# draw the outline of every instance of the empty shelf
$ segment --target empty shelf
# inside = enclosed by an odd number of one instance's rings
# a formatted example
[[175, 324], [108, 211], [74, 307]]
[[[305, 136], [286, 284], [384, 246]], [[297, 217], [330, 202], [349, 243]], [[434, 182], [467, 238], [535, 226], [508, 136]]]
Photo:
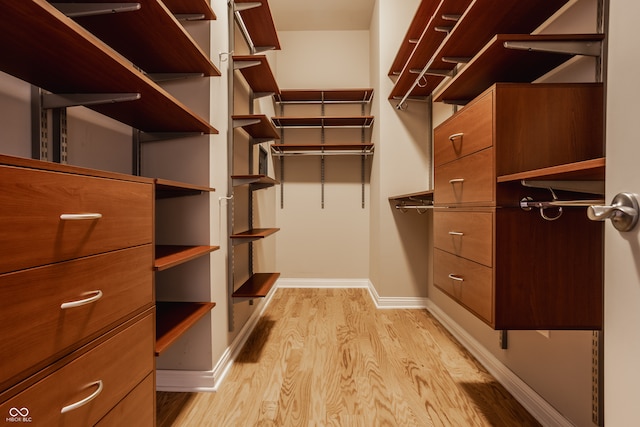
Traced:
[[309, 128], [350, 127], [369, 127], [373, 124], [374, 118], [373, 116], [353, 116], [349, 117], [345, 116], [317, 116], [315, 117], [273, 117], [272, 120], [276, 127], [284, 128], [285, 127]]
[[158, 271], [162, 271], [197, 258], [219, 249], [219, 246], [197, 246], [175, 245], [156, 245], [155, 253], [156, 251], [154, 266], [154, 270]]
[[246, 81], [254, 93], [280, 94], [280, 90], [265, 55], [247, 55], [239, 56], [233, 55], [234, 68], [240, 71]]
[[234, 245], [246, 243], [257, 240], [262, 239], [275, 233], [280, 230], [277, 228], [260, 228], [258, 229], [253, 229], [246, 231], [238, 233], [233, 234], [229, 237], [234, 241], [233, 243]]
[[263, 140], [269, 140], [280, 139], [280, 136], [273, 124], [265, 115], [233, 115], [232, 118], [234, 127], [239, 127], [245, 130], [251, 137]]
[[213, 20], [217, 19], [215, 14], [210, 5], [208, 0], [163, 0], [163, 2], [172, 13], [176, 15], [203, 15], [203, 20]]
[[411, 193], [393, 196], [389, 197], [389, 201], [418, 201], [433, 202], [433, 196], [434, 190], [427, 190], [425, 191]]
[[550, 167], [508, 175], [502, 175], [497, 178], [498, 183], [526, 180], [573, 180], [596, 181], [604, 181], [605, 177], [605, 158], [598, 158], [589, 160]]
[[[73, 19], [147, 73], [199, 73], [208, 76], [219, 76], [220, 72], [189, 34], [160, 0], [137, 0], [141, 7], [134, 11], [75, 17]], [[62, 5], [77, 4], [76, 0], [56, 0], [55, 3]], [[103, 3], [109, 0], [93, 0], [92, 3]], [[152, 28], [162, 28], [162, 31], [151, 31]]]
[[278, 181], [268, 176], [264, 175], [233, 175], [231, 177], [233, 182], [233, 186], [250, 185], [252, 190], [262, 189], [265, 188], [272, 187], [278, 183]]
[[233, 292], [232, 297], [235, 298], [241, 298], [245, 299], [252, 298], [264, 298], [269, 292], [272, 289], [280, 275], [280, 273], [256, 273], [249, 278], [246, 282]]
[[272, 144], [271, 147], [272, 153], [277, 156], [296, 155], [324, 155], [332, 153], [339, 155], [351, 154], [355, 155], [372, 154], [373, 152], [374, 144], [370, 143], [357, 143], [353, 144], [339, 143], [327, 143], [323, 144]]
[[156, 302], [156, 336], [155, 355], [158, 356], [161, 354], [174, 343], [187, 331], [203, 317], [212, 310], [216, 304], [212, 302]]
[[235, 5], [234, 10], [236, 18], [240, 23], [241, 29], [247, 39], [248, 44], [256, 51], [274, 50], [279, 50], [280, 46], [277, 34], [270, 9], [267, 0], [261, 0], [259, 3], [254, 0], [235, 0], [231, 2]]
[[[435, 101], [464, 103], [474, 98], [496, 82], [532, 82], [579, 53], [575, 51], [568, 51], [572, 48], [586, 47], [599, 52], [599, 45], [605, 36], [600, 34], [586, 35], [530, 35], [498, 34], [480, 51], [478, 55], [435, 96]], [[525, 48], [507, 48], [509, 44], [522, 46]], [[549, 51], [557, 47], [566, 51]], [[530, 50], [526, 49], [529, 45], [537, 47]]]
[[216, 190], [210, 187], [195, 185], [157, 178], [154, 180], [155, 184], [155, 195], [156, 199], [187, 196], [192, 195], [198, 195], [204, 192], [212, 192]]
[[308, 89], [282, 90], [279, 95], [275, 97], [275, 101], [279, 103], [290, 104], [330, 104], [347, 103], [352, 104], [365, 103], [369, 103], [373, 96], [373, 88], [364, 88], [362, 89], [329, 89], [325, 90], [319, 89]]

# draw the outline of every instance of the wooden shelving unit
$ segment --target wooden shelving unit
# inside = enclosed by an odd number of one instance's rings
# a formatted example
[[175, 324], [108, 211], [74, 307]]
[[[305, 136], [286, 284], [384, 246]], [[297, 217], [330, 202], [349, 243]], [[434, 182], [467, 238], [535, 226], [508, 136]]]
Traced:
[[273, 286], [279, 277], [281, 273], [256, 273], [250, 277], [247, 281], [236, 290], [232, 295], [234, 299], [243, 299], [262, 298], [266, 297]]
[[[207, 134], [217, 133], [216, 129], [156, 84], [102, 41], [44, 0], [33, 0], [6, 4], [0, 17], [0, 25], [3, 29], [3, 36], [0, 45], [3, 54], [0, 60], [0, 69], [5, 72], [62, 97], [62, 105], [82, 105], [144, 132], [199, 132]], [[32, 22], [38, 22], [38, 26], [31, 31], [25, 32]], [[105, 103], [93, 104], [97, 94], [99, 99]], [[85, 99], [77, 100], [79, 94], [85, 95]]]
[[348, 104], [361, 103], [366, 104], [371, 102], [374, 92], [372, 88], [358, 88], [354, 89], [306, 89], [284, 90], [274, 97], [276, 103], [285, 104], [331, 104], [350, 103]]
[[255, 228], [257, 229], [252, 229], [242, 232], [232, 234], [230, 237], [234, 243], [234, 245], [247, 243], [267, 237], [275, 233], [281, 229], [278, 228]]
[[246, 131], [248, 135], [257, 140], [257, 142], [262, 142], [270, 140], [280, 139], [280, 135], [272, 122], [268, 118], [266, 115], [258, 114], [251, 114], [249, 115], [233, 115], [232, 118], [234, 127], [241, 128]]
[[278, 96], [280, 94], [280, 90], [265, 55], [233, 55], [234, 69], [239, 70], [255, 94], [264, 95], [262, 94]]
[[356, 143], [352, 144], [344, 143], [328, 143], [324, 144], [271, 144], [271, 151], [274, 156], [303, 155], [325, 155], [329, 154], [344, 155], [369, 155], [373, 154], [374, 148], [374, 144], [370, 143]]
[[[220, 72], [172, 14], [161, 0], [142, 0], [138, 10], [125, 12], [73, 17], [74, 20], [128, 59], [146, 73], [199, 73], [209, 76], [219, 76]], [[78, 2], [63, 0], [54, 2], [61, 11], [66, 7], [78, 8]], [[161, 31], [148, 31], [153, 26], [163, 29]], [[102, 3], [96, 0], [92, 5]], [[86, 6], [86, 3], [79, 6]]]
[[314, 116], [312, 117], [273, 117], [272, 120], [276, 127], [281, 128], [289, 127], [306, 128], [344, 128], [348, 127], [365, 128], [371, 127], [374, 121], [374, 116]]
[[262, 0], [258, 3], [253, 0], [232, 0], [233, 9], [236, 20], [248, 44], [251, 48], [252, 54], [269, 50], [280, 50], [280, 45], [270, 9], [267, 0]]
[[435, 102], [441, 101], [460, 104], [464, 104], [474, 98], [496, 82], [532, 82], [575, 56], [581, 54], [599, 55], [601, 51], [601, 43], [605, 36], [601, 34], [581, 35], [529, 35], [499, 34], [494, 36], [486, 46], [470, 61], [464, 69], [447, 83], [434, 97]]
[[159, 356], [173, 344], [187, 331], [216, 306], [214, 302], [156, 302], [156, 303], [156, 338], [155, 355]]
[[[431, 94], [458, 64], [465, 63], [470, 60], [497, 34], [529, 34], [534, 31], [552, 15], [568, 2], [568, 0], [554, 0], [541, 2], [536, 0], [510, 0], [501, 2], [499, 9], [489, 0], [477, 0], [470, 2], [465, 6], [455, 0], [444, 0], [434, 15], [435, 19], [444, 15], [457, 15], [448, 9], [454, 7], [464, 7], [463, 13], [442, 41], [438, 43], [431, 42], [432, 48], [426, 49], [414, 59], [410, 59], [390, 95], [389, 99], [401, 99], [405, 96], [423, 98]], [[423, 36], [425, 45], [435, 37], [431, 31], [426, 30]], [[407, 90], [396, 89], [405, 84]]]
[[174, 245], [156, 245], [156, 258], [154, 264], [154, 271], [162, 271], [178, 265], [182, 264], [219, 249], [219, 246], [210, 246], [206, 245], [198, 246]]

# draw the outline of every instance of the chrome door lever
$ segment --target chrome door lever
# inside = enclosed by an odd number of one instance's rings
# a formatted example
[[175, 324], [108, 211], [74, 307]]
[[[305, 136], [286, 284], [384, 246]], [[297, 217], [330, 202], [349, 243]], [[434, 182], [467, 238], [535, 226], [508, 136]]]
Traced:
[[638, 221], [639, 209], [638, 202], [634, 194], [628, 193], [618, 193], [613, 200], [611, 206], [601, 206], [593, 205], [588, 207], [587, 211], [587, 215], [590, 220], [597, 221], [603, 221], [607, 219], [611, 219], [613, 226], [618, 230], [623, 232], [632, 230]]

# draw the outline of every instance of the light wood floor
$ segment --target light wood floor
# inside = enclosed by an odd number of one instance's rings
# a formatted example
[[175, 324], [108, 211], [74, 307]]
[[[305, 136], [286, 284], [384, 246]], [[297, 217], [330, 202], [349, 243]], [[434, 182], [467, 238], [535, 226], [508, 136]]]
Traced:
[[539, 425], [444, 329], [426, 310], [377, 310], [365, 289], [280, 289], [276, 293], [254, 332], [217, 393], [157, 393], [157, 426], [209, 426], [224, 427], [275, 426], [333, 426], [337, 427], [406, 426], [535, 426]]

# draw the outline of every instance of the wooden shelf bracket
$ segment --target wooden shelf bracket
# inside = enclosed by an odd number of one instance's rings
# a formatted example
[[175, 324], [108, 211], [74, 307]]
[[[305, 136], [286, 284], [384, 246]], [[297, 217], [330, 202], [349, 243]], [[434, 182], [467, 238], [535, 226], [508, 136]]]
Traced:
[[115, 94], [107, 93], [101, 94], [42, 94], [42, 108], [47, 109], [63, 108], [75, 106], [81, 106], [96, 105], [139, 100], [141, 97], [141, 93], [119, 93]]
[[504, 41], [503, 46], [508, 49], [522, 50], [536, 52], [547, 52], [563, 54], [590, 56], [597, 57], [601, 56], [602, 50], [602, 41]]
[[141, 4], [129, 2], [130, 3], [54, 3], [56, 2], [50, 4], [63, 13], [68, 17], [72, 18], [88, 16], [104, 15], [108, 14], [126, 12], [141, 10]]

